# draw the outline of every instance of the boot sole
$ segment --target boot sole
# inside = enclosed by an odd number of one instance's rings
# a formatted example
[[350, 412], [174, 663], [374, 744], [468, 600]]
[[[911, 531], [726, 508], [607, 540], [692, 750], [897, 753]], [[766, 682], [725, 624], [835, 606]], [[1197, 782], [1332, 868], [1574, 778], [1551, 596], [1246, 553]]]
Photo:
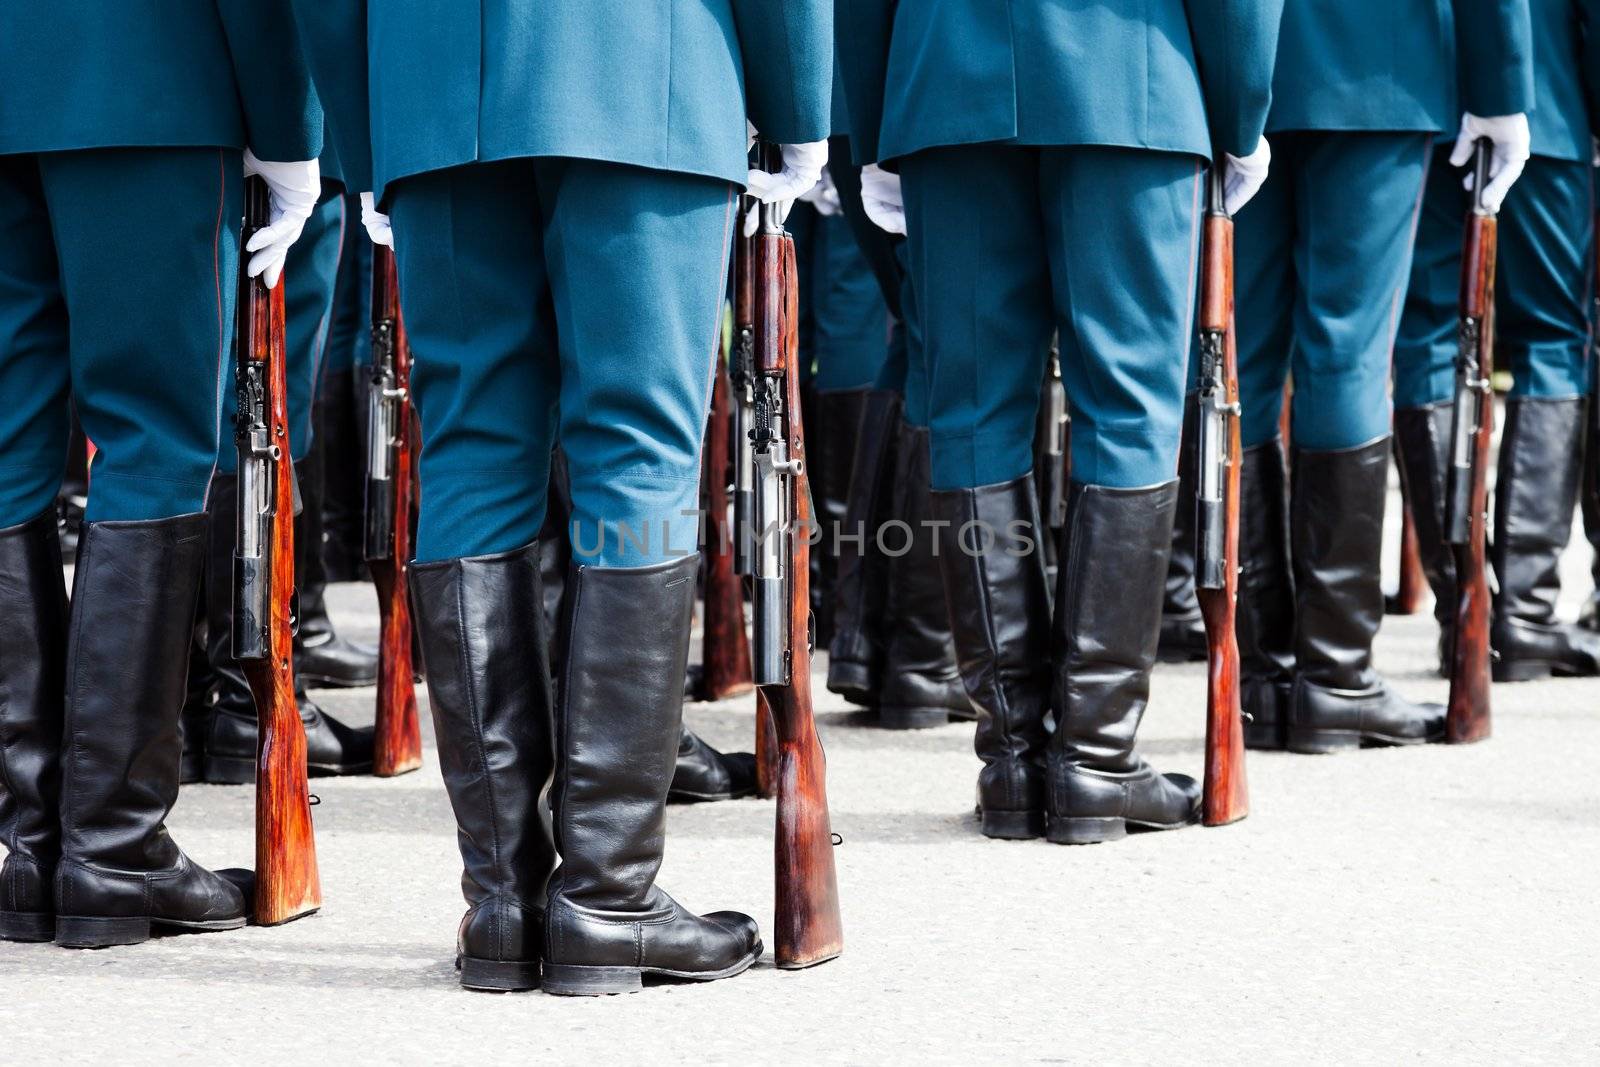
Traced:
[[947, 725], [950, 721], [953, 713], [947, 709], [916, 706], [881, 706], [878, 712], [880, 728], [890, 730], [910, 730], [927, 729]]
[[540, 985], [540, 965], [538, 961], [513, 960], [506, 961], [464, 957], [457, 957], [457, 968], [460, 972], [460, 983], [464, 989], [486, 992], [517, 992], [537, 989]]
[[1402, 747], [1426, 744], [1430, 739], [1426, 737], [1401, 737], [1370, 732], [1337, 730], [1300, 730], [1290, 729], [1285, 748], [1294, 753], [1320, 755], [1354, 751], [1364, 747]]
[[1052, 818], [1048, 820], [1046, 837], [1050, 842], [1065, 845], [1090, 845], [1120, 840], [1128, 836], [1130, 826], [1136, 830], [1156, 832], [1181, 829], [1195, 824], [1200, 816], [1197, 811], [1193, 816], [1178, 822], [1162, 824], [1126, 819], [1119, 817], [1090, 817]]
[[1045, 817], [1043, 811], [982, 810], [980, 814], [981, 832], [985, 837], [1001, 840], [1033, 840], [1045, 835]]
[[13, 942], [30, 943], [50, 942], [55, 938], [56, 918], [53, 913], [28, 913], [7, 911], [0, 913], [0, 940]]
[[659, 968], [644, 968], [576, 965], [544, 963], [542, 988], [545, 993], [560, 996], [599, 996], [638, 992], [643, 988], [644, 976], [702, 982], [718, 980], [735, 976], [749, 969], [764, 951], [759, 942], [751, 953], [730, 967], [714, 972], [690, 972]]
[[66, 948], [90, 949], [139, 944], [149, 940], [155, 925], [197, 932], [218, 932], [243, 928], [248, 923], [245, 917], [216, 920], [188, 921], [157, 918], [146, 916], [127, 917], [56, 916], [54, 944]]
[[[254, 758], [206, 756], [204, 781], [208, 784], [229, 785], [241, 785], [255, 782], [257, 777], [257, 766]], [[360, 776], [372, 773], [373, 764], [369, 761], [361, 764], [337, 765], [308, 763], [308, 774], [312, 777]]]

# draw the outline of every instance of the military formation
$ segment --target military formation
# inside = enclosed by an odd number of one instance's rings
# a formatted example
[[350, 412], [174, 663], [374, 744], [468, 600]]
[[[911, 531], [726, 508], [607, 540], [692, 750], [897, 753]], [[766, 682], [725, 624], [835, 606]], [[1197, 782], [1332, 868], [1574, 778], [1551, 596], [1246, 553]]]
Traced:
[[[1445, 708], [1408, 699], [1377, 672], [1371, 650], [1385, 609], [1379, 569], [1390, 464], [1396, 464], [1440, 624], [1441, 670], [1459, 641], [1449, 504], [1457, 446], [1463, 217], [1500, 217], [1493, 327], [1505, 396], [1490, 536], [1494, 680], [1600, 674], [1600, 621], [1557, 619], [1558, 566], [1579, 500], [1600, 545], [1593, 481], [1600, 0], [1158, 0], [1128, 7], [1053, 0], [545, 0], [305, 2], [289, 0], [94, 1], [0, 6], [0, 938], [90, 948], [139, 943], [156, 927], [217, 932], [249, 922], [259, 872], [210, 869], [183, 852], [164, 827], [183, 783], [250, 784], [261, 767], [257, 699], [236, 656], [242, 482], [235, 442], [239, 275], [282, 290], [295, 534], [295, 697], [311, 776], [373, 773], [375, 735], [322, 711], [310, 690], [373, 686], [380, 654], [337, 633], [325, 604], [327, 582], [362, 579], [373, 259], [393, 254], [409, 349], [419, 497], [408, 561], [411, 620], [464, 863], [457, 962], [465, 988], [589, 995], [740, 974], [764, 953], [761, 925], [739, 912], [690, 913], [659, 886], [668, 801], [722, 801], [776, 789], [759, 753], [719, 753], [682, 723], [705, 519], [701, 462], [713, 392], [731, 367], [734, 263], [768, 219], [793, 234], [805, 460], [814, 525], [808, 605], [828, 687], [894, 730], [974, 721], [980, 833], [1079, 845], [1199, 822], [1202, 784], [1152, 767], [1135, 747], [1157, 661], [1208, 655], [1196, 590], [1204, 363], [1196, 325], [1206, 217], [1232, 217], [1237, 397], [1237, 723], [1249, 748], [1321, 754], [1445, 740]], [[247, 177], [270, 192], [267, 225], [242, 239]]]

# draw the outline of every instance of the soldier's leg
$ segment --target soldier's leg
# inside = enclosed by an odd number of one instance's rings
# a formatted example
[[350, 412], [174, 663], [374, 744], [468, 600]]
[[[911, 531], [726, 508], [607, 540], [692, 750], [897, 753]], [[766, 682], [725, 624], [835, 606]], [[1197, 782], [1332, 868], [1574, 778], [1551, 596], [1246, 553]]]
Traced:
[[221, 434], [221, 400], [236, 288], [243, 163], [239, 151], [213, 149], [125, 149], [59, 153], [39, 156], [71, 328], [74, 404], [97, 450], [75, 578], [67, 669], [65, 738], [61, 793], [62, 862], [57, 874], [57, 943], [79, 947], [138, 942], [148, 937], [152, 922], [203, 930], [235, 928], [245, 922], [245, 896], [234, 882], [195, 865], [175, 844], [162, 825], [177, 797], [180, 767], [179, 713], [185, 697], [187, 655], [206, 545], [205, 497]]
[[1508, 197], [1502, 213], [1497, 301], [1497, 350], [1505, 354], [1513, 379], [1500, 445], [1491, 563], [1497, 580], [1491, 636], [1496, 681], [1516, 681], [1556, 674], [1600, 674], [1600, 635], [1556, 620], [1556, 602], [1560, 592], [1559, 557], [1568, 544], [1583, 466], [1584, 414], [1590, 389], [1588, 359], [1594, 205], [1590, 165], [1535, 156]]
[[5, 712], [0, 717], [0, 840], [7, 852], [0, 879], [0, 940], [49, 941], [54, 935], [53, 877], [60, 849], [58, 802], [67, 634], [67, 605], [54, 503], [67, 457], [69, 375], [67, 318], [59, 287], [59, 270], [37, 164], [31, 156], [0, 157], [0, 283], [0, 395], [8, 398], [0, 410], [0, 595], [0, 658], [5, 674]]
[[1440, 626], [1441, 663], [1448, 648], [1455, 601], [1455, 570], [1453, 554], [1444, 540], [1445, 500], [1454, 409], [1454, 366], [1458, 345], [1462, 227], [1469, 198], [1461, 186], [1461, 172], [1447, 164], [1451, 146], [1441, 146], [1434, 151], [1417, 229], [1414, 256], [1393, 356], [1394, 426], [1399, 467], [1418, 540], [1420, 558], [1435, 599], [1435, 614]]
[[1043, 833], [1045, 716], [1049, 703], [1049, 604], [1037, 493], [1031, 471], [1035, 419], [1051, 327], [1050, 268], [1042, 233], [1037, 149], [977, 146], [922, 152], [903, 161], [912, 282], [922, 314], [918, 321], [925, 359], [912, 359], [907, 390], [908, 421], [926, 418], [929, 429], [903, 441], [902, 450], [926, 450], [932, 465], [914, 472], [932, 480], [931, 510], [923, 518], [939, 522], [935, 543], [962, 681], [978, 719], [974, 748], [983, 765], [977, 782], [982, 831], [991, 837], [1026, 838]]
[[711, 179], [578, 160], [542, 160], [537, 163], [543, 242], [560, 342], [560, 438], [570, 466], [575, 560], [568, 582], [553, 821], [561, 864], [551, 882], [544, 989], [563, 994], [618, 992], [637, 987], [640, 972], [668, 971], [705, 979], [734, 975], [752, 964], [761, 947], [755, 920], [731, 912], [695, 917], [654, 884], [664, 850], [664, 809], [680, 748], [682, 697], [696, 576], [700, 464], [735, 215], [736, 189]]
[[1177, 496], [1177, 471], [1188, 348], [1192, 337], [1203, 162], [1185, 155], [1098, 148], [1045, 151], [1040, 180], [1064, 380], [1073, 412], [1071, 485], [1056, 596], [1052, 654], [1057, 722], [1048, 757], [1048, 837], [1059, 843], [1086, 843], [1122, 837], [1128, 823], [1159, 829], [1175, 828], [1198, 819], [1200, 785], [1184, 775], [1160, 775], [1135, 752], [1135, 736], [1147, 703]]
[[526, 989], [537, 985], [544, 933], [544, 892], [555, 858], [539, 810], [539, 795], [552, 775], [552, 693], [537, 536], [545, 515], [559, 380], [533, 163], [515, 161], [462, 167], [401, 180], [390, 189], [399, 279], [413, 359], [412, 388], [421, 425], [421, 509], [412, 586], [443, 775], [460, 831], [467, 915], [460, 928], [458, 954], [463, 985], [478, 989]]
[[[237, 451], [231, 433], [224, 430], [217, 454], [217, 472], [207, 506], [210, 531], [209, 565], [204, 585], [207, 655], [215, 689], [200, 755], [190, 746], [191, 762], [199, 755], [204, 779], [213, 784], [247, 784], [256, 780], [257, 719], [255, 702], [243, 672], [231, 652], [234, 620], [233, 559], [238, 526]], [[284, 271], [289, 429], [289, 447], [304, 507], [296, 518], [296, 583], [302, 594], [302, 619], [321, 617], [321, 581], [310, 571], [312, 525], [306, 522], [306, 510], [318, 499], [318, 472], [310, 465], [312, 385], [325, 334], [331, 297], [331, 280], [337, 268], [341, 206], [335, 199], [319, 205], [290, 254]], [[306, 735], [308, 768], [314, 775], [348, 775], [369, 773], [373, 758], [372, 728], [353, 728], [326, 713], [308, 697], [297, 673], [298, 704]], [[234, 351], [226, 352], [223, 427], [230, 427], [236, 405]], [[309, 633], [316, 636], [321, 628], [313, 621]], [[190, 724], [204, 721], [196, 714]]]
[[362, 574], [364, 499], [366, 380], [362, 372], [369, 360], [372, 245], [359, 220], [359, 205], [354, 196], [347, 195], [345, 228], [328, 337], [314, 410], [315, 434], [324, 455], [324, 567], [330, 582], [358, 581]]
[[323, 565], [324, 511], [330, 469], [357, 467], [363, 461], [365, 450], [355, 449], [332, 453], [316, 435], [319, 388], [329, 370], [328, 361], [349, 356], [332, 351], [332, 331], [347, 229], [360, 221], [347, 216], [345, 198], [336, 185], [329, 185], [301, 236], [290, 251], [285, 271], [290, 429], [302, 508], [296, 519], [296, 583], [301, 608], [295, 641], [295, 677], [300, 686], [356, 687], [375, 684], [378, 670], [377, 649], [348, 642], [336, 632], [326, 608], [325, 593], [328, 577]]
[[[1293, 341], [1290, 317], [1297, 287], [1292, 251], [1295, 237], [1295, 185], [1292, 175], [1300, 141], [1291, 135], [1274, 138], [1275, 168], [1262, 189], [1236, 218], [1235, 253], [1238, 365], [1241, 405], [1240, 539], [1236, 633], [1240, 650], [1241, 696], [1246, 742], [1251, 748], [1280, 749], [1293, 671], [1294, 587], [1289, 558], [1288, 489], [1285, 447], [1280, 431], [1280, 418]], [[1198, 362], [1191, 356], [1191, 371], [1198, 385]]]
[[1442, 735], [1443, 707], [1411, 703], [1390, 690], [1372, 665], [1372, 644], [1383, 614], [1380, 561], [1392, 426], [1389, 386], [1395, 335], [1406, 291], [1432, 139], [1424, 134], [1331, 133], [1311, 136], [1296, 163], [1297, 272], [1301, 295], [1295, 309], [1294, 428], [1291, 527], [1297, 597], [1296, 672], [1286, 744], [1297, 752], [1329, 752], [1370, 744], [1417, 744]]

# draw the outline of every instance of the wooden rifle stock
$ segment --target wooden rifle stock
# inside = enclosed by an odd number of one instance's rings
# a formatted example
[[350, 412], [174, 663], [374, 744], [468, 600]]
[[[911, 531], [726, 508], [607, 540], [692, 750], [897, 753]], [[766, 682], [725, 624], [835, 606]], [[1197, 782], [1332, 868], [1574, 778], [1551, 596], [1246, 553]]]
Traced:
[[1428, 585], [1420, 557], [1420, 546], [1408, 496], [1405, 492], [1402, 480], [1402, 526], [1399, 581], [1396, 593], [1387, 609], [1387, 614], [1412, 615], [1419, 611]]
[[408, 576], [415, 491], [414, 464], [414, 415], [409, 393], [410, 354], [401, 315], [394, 250], [374, 245], [371, 309], [373, 367], [369, 398], [366, 558], [380, 604], [380, 638], [373, 774], [379, 777], [392, 777], [418, 769], [422, 762], [422, 743], [415, 689], [416, 678]]
[[749, 644], [745, 628], [742, 587], [734, 565], [734, 536], [729, 517], [729, 493], [731, 418], [728, 375], [725, 364], [719, 357], [714, 375], [710, 414], [703, 457], [702, 492], [709, 541], [705, 555], [702, 661], [698, 698], [713, 701], [747, 694], [753, 690]]
[[1452, 633], [1450, 693], [1446, 721], [1446, 739], [1453, 744], [1486, 739], [1491, 733], [1489, 620], [1490, 608], [1486, 571], [1487, 481], [1494, 408], [1491, 387], [1497, 230], [1497, 217], [1482, 203], [1482, 191], [1487, 184], [1491, 143], [1480, 139], [1475, 156], [1474, 204], [1467, 217], [1462, 263], [1459, 345], [1457, 361], [1454, 421], [1445, 526], [1455, 563], [1457, 595]]
[[[235, 557], [235, 595], [252, 609], [235, 613], [234, 650], [252, 693], [258, 717], [255, 922], [274, 926], [317, 911], [322, 904], [307, 777], [306, 741], [293, 678], [292, 651], [296, 608], [294, 582], [294, 492], [288, 429], [284, 299], [283, 284], [268, 290], [261, 278], [250, 278], [241, 261], [236, 334], [238, 409], [235, 440], [239, 451], [240, 528]], [[243, 248], [255, 232], [268, 224], [270, 198], [264, 179], [254, 175], [246, 178]]]
[[1202, 366], [1198, 397], [1200, 436], [1197, 502], [1196, 590], [1206, 632], [1208, 671], [1203, 820], [1207, 826], [1225, 825], [1247, 817], [1249, 808], [1240, 698], [1239, 655], [1235, 627], [1237, 588], [1241, 451], [1234, 299], [1233, 220], [1227, 215], [1223, 197], [1223, 159], [1213, 163], [1204, 228], [1204, 255], [1200, 317]]
[[[756, 619], [758, 635], [786, 629], [787, 644], [778, 663], [758, 652], [756, 659], [778, 668], [783, 678], [775, 680], [759, 667], [755, 673], [765, 705], [770, 709], [776, 740], [775, 959], [781, 969], [799, 969], [830, 960], [842, 952], [843, 936], [825, 778], [825, 759], [813, 716], [811, 685], [810, 545], [807, 534], [812, 520], [801, 409], [798, 360], [798, 281], [793, 240], [774, 222], [770, 208], [763, 211], [764, 226], [754, 239], [756, 370], [763, 391], [757, 402], [756, 426], [764, 451], [757, 459], [771, 464], [780, 477], [757, 486], [757, 513], [762, 516], [764, 494], [781, 492], [780, 509], [789, 518], [786, 531], [759, 530], [764, 537], [779, 540], [783, 602], [765, 602], [786, 613], [783, 619]], [[758, 617], [764, 604], [758, 584], [765, 580], [758, 544], [756, 567]]]

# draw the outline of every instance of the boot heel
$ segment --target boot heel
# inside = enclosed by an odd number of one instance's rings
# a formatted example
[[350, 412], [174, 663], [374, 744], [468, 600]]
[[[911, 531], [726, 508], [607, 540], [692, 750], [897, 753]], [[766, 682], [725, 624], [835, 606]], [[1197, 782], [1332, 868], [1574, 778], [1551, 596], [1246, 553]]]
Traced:
[[1126, 822], [1122, 817], [1053, 817], [1048, 822], [1046, 838], [1053, 843], [1071, 845], [1094, 844], [1122, 839], [1127, 835]]
[[514, 960], [502, 961], [463, 957], [460, 962], [460, 984], [465, 988], [478, 991], [501, 992], [513, 992], [537, 989], [540, 984], [540, 967], [538, 961]]
[[543, 970], [542, 988], [545, 993], [563, 996], [597, 996], [637, 992], [643, 988], [642, 971], [637, 967], [567, 965], [545, 963]]
[[1361, 742], [1360, 732], [1352, 730], [1335, 730], [1291, 727], [1288, 732], [1286, 747], [1293, 752], [1303, 754], [1331, 754], [1359, 749]]
[[210, 784], [229, 784], [233, 785], [248, 784], [254, 782], [257, 776], [257, 768], [254, 758], [212, 756], [208, 755], [205, 760], [205, 781]]
[[1043, 836], [1045, 831], [1045, 820], [1043, 812], [1037, 811], [986, 810], [981, 811], [981, 832], [986, 837], [1004, 840], [1031, 840]]
[[55, 934], [55, 915], [48, 913], [0, 912], [0, 941], [36, 943], [53, 941]]
[[55, 923], [55, 945], [67, 948], [85, 948], [89, 949], [138, 944], [149, 940], [151, 933], [151, 921], [148, 916], [134, 917], [92, 917], [58, 916]]
[[933, 728], [947, 725], [950, 720], [950, 713], [947, 709], [918, 706], [880, 706], [879, 711], [879, 726], [884, 729], [895, 730], [913, 730]]

